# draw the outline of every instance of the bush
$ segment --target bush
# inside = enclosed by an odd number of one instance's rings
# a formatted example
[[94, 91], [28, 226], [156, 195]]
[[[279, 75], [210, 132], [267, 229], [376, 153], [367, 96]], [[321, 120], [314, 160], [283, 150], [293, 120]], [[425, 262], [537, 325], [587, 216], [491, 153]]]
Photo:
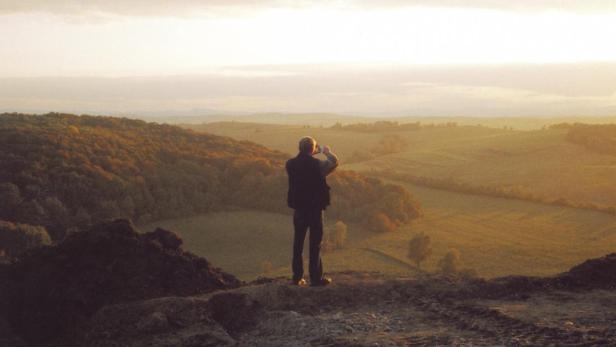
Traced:
[[409, 245], [408, 258], [415, 262], [419, 270], [421, 263], [425, 260], [431, 255], [432, 251], [431, 245], [431, 241], [430, 237], [422, 233], [415, 236], [409, 241]]
[[44, 227], [38, 226], [0, 221], [0, 250], [4, 255], [4, 257], [11, 258], [17, 257], [24, 252], [31, 249], [52, 244], [51, 243], [51, 239]]
[[370, 224], [370, 228], [376, 231], [383, 232], [390, 232], [394, 231], [398, 226], [393, 222], [390, 219], [386, 214], [380, 212], [373, 215]]
[[459, 273], [460, 269], [460, 255], [459, 251], [455, 249], [452, 249], [448, 251], [438, 263], [438, 265], [440, 272], [446, 275], [455, 275]]

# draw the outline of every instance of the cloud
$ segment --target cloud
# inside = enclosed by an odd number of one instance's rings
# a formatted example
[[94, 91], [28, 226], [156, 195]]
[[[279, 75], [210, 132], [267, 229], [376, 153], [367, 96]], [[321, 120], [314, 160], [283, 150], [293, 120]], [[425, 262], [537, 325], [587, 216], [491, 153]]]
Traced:
[[181, 1], [169, 0], [90, 0], [86, 1], [80, 0], [22, 0], [18, 1], [8, 0], [0, 0], [0, 13], [8, 14], [15, 13], [49, 13], [59, 15], [77, 16], [82, 15], [102, 15], [106, 14], [132, 16], [166, 16], [189, 15], [195, 12], [205, 12], [218, 9], [243, 7], [244, 8], [253, 8], [271, 6], [283, 6], [287, 1], [277, 0], [185, 0]]
[[[543, 115], [556, 116], [581, 115], [603, 116], [616, 114], [616, 63], [610, 64], [581, 64], [474, 67], [391, 68], [368, 69], [305, 66], [294, 70], [292, 66], [269, 67], [262, 72], [256, 68], [237, 68], [231, 73], [158, 77], [96, 78], [0, 78], [0, 110], [46, 112], [51, 110], [108, 114], [152, 112], [163, 110], [187, 111], [197, 109], [211, 109], [232, 113], [271, 112], [328, 112], [348, 114], [439, 116], [529, 116]], [[288, 73], [271, 73], [279, 71]]]
[[390, 8], [416, 6], [468, 8], [475, 8], [514, 11], [539, 11], [552, 10], [590, 12], [616, 11], [616, 2], [603, 0], [522, 0], [518, 1], [506, 0], [356, 0], [336, 0], [332, 1], [320, 0], [185, 0], [181, 1], [171, 0], [21, 0], [0, 0], [0, 14], [29, 13], [47, 13], [72, 16], [91, 15], [155, 16], [187, 16], [206, 13], [221, 10], [251, 10], [275, 7], [294, 8], [300, 7], [323, 6], [361, 8]]
[[581, 11], [596, 12], [609, 10], [610, 11], [616, 11], [616, 2], [603, 0], [570, 0], [566, 1], [560, 0], [462, 0], [380, 0], [354, 0], [351, 2], [357, 6], [401, 7], [408, 6], [456, 7], [459, 8], [477, 8], [499, 10], [534, 11], [556, 10], [567, 11]]

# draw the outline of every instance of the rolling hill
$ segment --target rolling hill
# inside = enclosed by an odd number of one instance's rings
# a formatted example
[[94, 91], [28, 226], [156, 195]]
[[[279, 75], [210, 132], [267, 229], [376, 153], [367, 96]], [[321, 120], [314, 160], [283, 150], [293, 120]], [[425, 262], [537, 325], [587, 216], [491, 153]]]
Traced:
[[[575, 208], [576, 204], [592, 204], [605, 207], [616, 201], [611, 193], [616, 185], [609, 167], [614, 157], [573, 142], [568, 138], [568, 129], [559, 128], [529, 131], [518, 131], [477, 126], [422, 126], [418, 129], [400, 131], [389, 129], [352, 131], [347, 128], [249, 124], [231, 122], [200, 125], [194, 129], [258, 142], [272, 148], [290, 153], [295, 151], [295, 139], [307, 134], [315, 136], [321, 143], [330, 144], [341, 159], [342, 166], [369, 175], [386, 171], [395, 174], [376, 176], [393, 183], [403, 185], [422, 201], [423, 217], [390, 234], [364, 235], [360, 226], [349, 226], [349, 248], [325, 255], [324, 262], [339, 270], [342, 265], [350, 269], [381, 269], [385, 272], [399, 274], [413, 272], [412, 267], [401, 265], [398, 261], [407, 262], [408, 240], [421, 231], [431, 237], [433, 253], [424, 266], [429, 271], [438, 270], [438, 261], [451, 249], [459, 250], [464, 265], [476, 270], [480, 276], [491, 277], [513, 274], [524, 275], [547, 275], [560, 272], [585, 259], [600, 256], [616, 249], [616, 219], [613, 214], [597, 211], [592, 208]], [[407, 145], [394, 152], [377, 155], [362, 161], [349, 162], [357, 151], [369, 153], [380, 147], [384, 138], [400, 137]], [[396, 175], [413, 175], [434, 180], [439, 185], [429, 185], [397, 179]], [[289, 272], [287, 263], [271, 259], [281, 275]], [[484, 192], [513, 192], [513, 198]], [[474, 189], [452, 189], [459, 188], [487, 188], [480, 194]], [[257, 276], [260, 269], [255, 265], [252, 275]], [[570, 205], [562, 203], [559, 198], [568, 198]], [[170, 222], [166, 227], [182, 231]], [[217, 261], [224, 264], [226, 259], [220, 256]], [[524, 198], [532, 195], [538, 199], [534, 200]], [[350, 259], [362, 258], [362, 263]]]
[[[52, 113], [44, 115], [0, 114], [0, 192], [5, 198], [0, 206], [0, 219], [46, 227], [54, 240], [62, 239], [66, 230], [91, 223], [114, 218], [129, 218], [140, 224], [168, 218], [185, 217], [237, 207], [289, 214], [290, 210], [286, 206], [287, 179], [283, 164], [289, 155], [252, 143], [214, 135], [202, 134], [172, 126], [122, 118], [82, 116]], [[385, 215], [391, 223], [404, 224], [421, 214], [418, 205], [406, 189], [352, 172], [340, 170], [331, 176], [329, 183], [336, 192], [333, 207], [328, 210], [333, 217], [372, 225], [375, 230], [380, 226], [372, 221], [375, 214]], [[398, 202], [396, 209], [390, 207], [392, 199]]]

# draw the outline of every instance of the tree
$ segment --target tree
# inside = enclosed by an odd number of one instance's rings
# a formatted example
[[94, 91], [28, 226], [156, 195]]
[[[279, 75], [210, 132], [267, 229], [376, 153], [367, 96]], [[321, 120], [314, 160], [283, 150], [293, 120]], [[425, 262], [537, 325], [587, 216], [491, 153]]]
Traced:
[[0, 196], [3, 198], [0, 198], [0, 217], [9, 219], [13, 219], [15, 210], [22, 200], [19, 188], [14, 184], [9, 182], [0, 183]]
[[345, 244], [347, 236], [347, 225], [343, 222], [339, 220], [335, 223], [334, 230], [334, 243], [336, 248], [343, 248]]
[[460, 271], [460, 255], [459, 251], [455, 249], [451, 249], [445, 254], [441, 260], [439, 260], [438, 266], [441, 273], [448, 275], [457, 275]]
[[420, 269], [421, 262], [425, 260], [431, 255], [432, 251], [431, 245], [431, 241], [430, 237], [422, 233], [416, 235], [409, 241], [409, 245], [408, 258], [415, 262], [417, 264], [417, 268]]
[[44, 227], [3, 221], [0, 220], [0, 248], [7, 257], [12, 258], [16, 257], [28, 249], [51, 244], [51, 238]]
[[383, 232], [390, 232], [395, 230], [397, 226], [391, 220], [387, 215], [381, 212], [378, 212], [371, 217], [370, 222], [372, 229]]

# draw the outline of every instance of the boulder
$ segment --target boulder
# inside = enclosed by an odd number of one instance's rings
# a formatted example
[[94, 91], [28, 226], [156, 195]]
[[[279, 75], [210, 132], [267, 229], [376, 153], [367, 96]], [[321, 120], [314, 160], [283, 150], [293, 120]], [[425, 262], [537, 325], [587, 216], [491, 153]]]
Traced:
[[61, 337], [63, 345], [71, 345], [75, 332], [82, 331], [83, 325], [97, 310], [106, 305], [130, 301], [169, 296], [185, 296], [206, 293], [216, 290], [237, 287], [242, 283], [233, 276], [214, 267], [205, 259], [183, 251], [180, 247], [181, 239], [170, 232], [159, 228], [152, 233], [140, 234], [127, 219], [98, 224], [86, 230], [70, 234], [60, 245], [35, 249], [0, 273], [6, 306], [5, 312], [16, 334], [34, 344], [41, 344]]

